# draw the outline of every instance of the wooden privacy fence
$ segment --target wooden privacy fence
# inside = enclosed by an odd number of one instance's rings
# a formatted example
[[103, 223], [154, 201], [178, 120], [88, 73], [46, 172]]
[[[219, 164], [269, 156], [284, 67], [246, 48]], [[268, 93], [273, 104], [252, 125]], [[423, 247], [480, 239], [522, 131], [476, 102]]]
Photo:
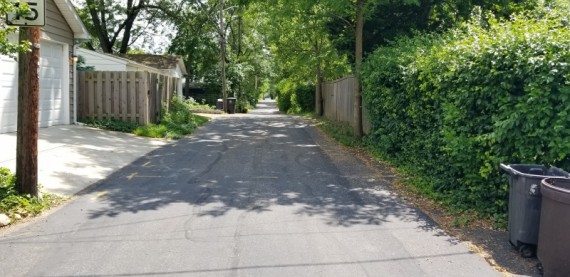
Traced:
[[163, 107], [163, 103], [169, 103], [174, 91], [176, 91], [177, 82], [176, 78], [170, 77], [164, 75], [142, 71], [118, 72], [120, 71], [88, 71], [86, 72], [79, 72], [78, 85], [78, 117], [81, 119], [114, 119], [135, 122], [143, 124], [156, 123], [160, 118], [161, 111]]
[[[323, 108], [324, 116], [328, 119], [336, 121], [348, 123], [352, 127], [354, 124], [354, 96], [355, 76], [349, 76], [344, 78], [332, 81], [323, 82], [322, 86], [323, 104]], [[364, 107], [362, 108], [363, 128], [365, 133], [369, 133], [370, 129], [370, 126], [367, 114]]]

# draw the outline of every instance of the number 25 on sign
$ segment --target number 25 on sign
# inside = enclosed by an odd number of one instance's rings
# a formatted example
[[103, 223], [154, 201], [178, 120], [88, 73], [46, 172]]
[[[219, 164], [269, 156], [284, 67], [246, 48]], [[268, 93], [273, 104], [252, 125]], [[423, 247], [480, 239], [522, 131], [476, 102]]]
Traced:
[[28, 27], [37, 26], [45, 26], [45, 0], [27, 0], [19, 1], [15, 0], [17, 1], [13, 1], [15, 6], [18, 7], [24, 3], [28, 5], [28, 12], [24, 14], [21, 14], [17, 12], [12, 12], [7, 14], [6, 22], [7, 20], [8, 25]]

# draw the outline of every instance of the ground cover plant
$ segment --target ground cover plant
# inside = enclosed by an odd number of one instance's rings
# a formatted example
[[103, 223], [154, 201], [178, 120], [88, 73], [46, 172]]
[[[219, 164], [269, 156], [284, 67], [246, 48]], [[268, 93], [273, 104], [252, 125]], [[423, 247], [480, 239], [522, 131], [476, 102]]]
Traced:
[[221, 114], [224, 112], [222, 111], [217, 109], [215, 108], [217, 107], [206, 104], [204, 99], [203, 98], [202, 103], [197, 102], [194, 98], [191, 97], [183, 101], [189, 106], [189, 110], [193, 113], [215, 114]]
[[[131, 122], [126, 122], [113, 119], [87, 119], [82, 121], [89, 126], [110, 130], [131, 133], [141, 136], [157, 138], [179, 139], [186, 135], [191, 134], [194, 130], [208, 121], [209, 119], [203, 116], [197, 115], [191, 112], [192, 107], [197, 107], [193, 103], [174, 97], [171, 101], [169, 107], [164, 107], [160, 122], [155, 124], [143, 125]], [[196, 105], [205, 109], [202, 105]]]
[[15, 183], [15, 175], [11, 173], [9, 169], [0, 167], [0, 214], [6, 214], [13, 222], [21, 219], [38, 215], [42, 212], [64, 202], [65, 198], [54, 194], [42, 193], [41, 197], [33, 197], [30, 195], [22, 195], [17, 193]]

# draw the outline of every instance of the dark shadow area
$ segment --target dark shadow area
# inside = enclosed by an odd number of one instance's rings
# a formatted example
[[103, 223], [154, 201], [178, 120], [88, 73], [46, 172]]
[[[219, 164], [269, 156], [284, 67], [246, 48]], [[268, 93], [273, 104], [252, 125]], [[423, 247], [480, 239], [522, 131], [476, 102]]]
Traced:
[[506, 269], [513, 274], [528, 276], [542, 276], [537, 267], [539, 261], [536, 257], [528, 258], [522, 257], [515, 247], [512, 246], [509, 241], [508, 232], [495, 230], [491, 230], [478, 227], [472, 227], [470, 228], [462, 228], [461, 230], [463, 238], [472, 241], [474, 244], [483, 249], [494, 259], [497, 264]]
[[205, 128], [196, 136], [156, 150], [114, 174], [86, 193], [108, 192], [98, 200], [105, 204], [103, 208], [89, 211], [91, 219], [105, 216], [114, 217], [122, 213], [134, 213], [151, 210], [156, 210], [173, 203], [186, 203], [190, 205], [205, 207], [193, 216], [222, 216], [232, 209], [261, 213], [271, 211], [274, 206], [297, 206], [297, 214], [327, 218], [327, 224], [339, 226], [366, 225], [379, 225], [394, 218], [421, 222], [421, 226], [427, 230], [439, 230], [434, 223], [390, 194], [370, 194], [368, 190], [378, 183], [367, 182], [371, 175], [347, 175], [348, 172], [341, 172], [305, 131], [308, 125], [300, 119], [269, 117], [232, 118], [219, 120]]
[[[220, 217], [233, 210], [238, 210], [250, 213], [265, 213], [281, 206], [294, 207], [296, 215], [313, 217], [332, 226], [348, 227], [358, 225], [381, 226], [386, 222], [397, 220], [417, 223], [417, 228], [432, 232], [435, 236], [447, 236], [431, 219], [386, 191], [383, 176], [376, 176], [354, 158], [350, 160], [333, 161], [316, 140], [314, 132], [308, 122], [300, 118], [274, 115], [274, 103], [269, 103], [267, 111], [248, 117], [229, 117], [219, 119], [209, 124], [193, 137], [185, 139], [153, 151], [131, 165], [120, 170], [82, 194], [96, 195], [104, 193], [98, 200], [102, 206], [88, 211], [90, 218], [115, 217], [124, 213], [136, 213], [158, 210], [174, 203], [184, 203], [194, 207], [192, 217]], [[450, 236], [447, 240], [454, 244], [459, 242]], [[339, 167], [338, 163], [349, 164]], [[194, 231], [190, 225], [187, 231]]]

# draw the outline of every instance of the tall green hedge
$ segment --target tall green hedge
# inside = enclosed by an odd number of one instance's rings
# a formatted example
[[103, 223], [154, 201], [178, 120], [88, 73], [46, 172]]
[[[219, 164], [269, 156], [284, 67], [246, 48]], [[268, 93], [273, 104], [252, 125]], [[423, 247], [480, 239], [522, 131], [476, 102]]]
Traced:
[[533, 163], [560, 166], [570, 171], [570, 21], [567, 12], [551, 8], [545, 8], [526, 15], [518, 15], [507, 22], [496, 20], [491, 17], [475, 16], [471, 22], [441, 35], [419, 35], [409, 38], [401, 38], [389, 46], [377, 49], [363, 65], [362, 76], [364, 103], [368, 109], [374, 132], [369, 137], [370, 144], [382, 155], [397, 164], [410, 169], [427, 180], [421, 190], [459, 210], [469, 210], [501, 220], [505, 218], [508, 203], [507, 184], [499, 168], [499, 163]]
[[278, 84], [277, 99], [277, 105], [280, 111], [288, 113], [298, 113], [313, 112], [315, 108], [315, 89], [314, 85], [303, 83], [296, 82], [288, 79], [285, 79]]

